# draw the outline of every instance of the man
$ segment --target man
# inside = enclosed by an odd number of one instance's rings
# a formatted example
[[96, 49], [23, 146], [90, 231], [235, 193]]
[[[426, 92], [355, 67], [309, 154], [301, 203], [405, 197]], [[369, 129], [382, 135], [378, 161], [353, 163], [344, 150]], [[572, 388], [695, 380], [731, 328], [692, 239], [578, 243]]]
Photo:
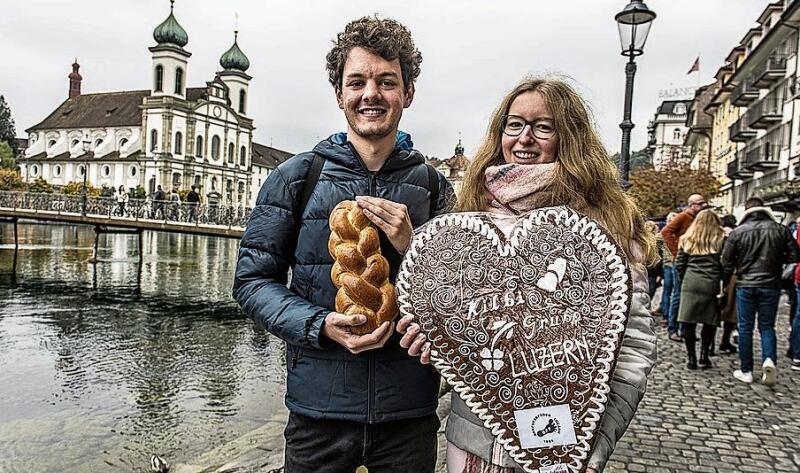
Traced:
[[[382, 253], [390, 264], [390, 281], [394, 281], [414, 228], [446, 210], [454, 192], [443, 176], [424, 164], [424, 155], [413, 149], [409, 135], [397, 131], [403, 110], [412, 104], [421, 58], [406, 27], [393, 20], [365, 17], [348, 24], [327, 56], [327, 71], [339, 105], [347, 121], [347, 133], [336, 133], [310, 151], [290, 158], [271, 173], [260, 192], [241, 243], [233, 293], [247, 315], [287, 343], [287, 391], [285, 401], [291, 413], [285, 431], [285, 473], [333, 472], [352, 473], [360, 464], [376, 472], [434, 472], [436, 456], [438, 374], [408, 355], [388, 321], [371, 333], [359, 336], [349, 330], [367, 320], [363, 315], [346, 315], [333, 311], [337, 291], [330, 279], [332, 259], [327, 250], [329, 214], [340, 201], [355, 199], [366, 215], [380, 230]], [[287, 289], [287, 270], [292, 269], [292, 280]]]
[[753, 383], [753, 363], [752, 343], [754, 326], [757, 314], [762, 348], [762, 382], [770, 387], [777, 383], [777, 371], [775, 362], [777, 358], [776, 337], [774, 328], [781, 289], [783, 264], [798, 261], [800, 252], [788, 229], [775, 221], [770, 209], [763, 206], [763, 200], [753, 196], [745, 202], [745, 212], [739, 225], [731, 232], [723, 248], [722, 261], [726, 284], [736, 272], [736, 304], [738, 315], [738, 335], [740, 367], [733, 375], [737, 379], [746, 383]]
[[152, 209], [153, 209], [151, 218], [155, 219], [160, 218], [165, 218], [164, 209], [165, 202], [166, 198], [166, 194], [163, 190], [161, 185], [158, 185], [156, 192], [152, 196]]
[[192, 185], [190, 192], [186, 196], [186, 202], [188, 203], [189, 211], [189, 221], [197, 221], [197, 216], [198, 208], [200, 201], [200, 197], [196, 190], [196, 186]]
[[[687, 206], [685, 210], [678, 214], [662, 229], [661, 234], [668, 249], [671, 254], [674, 261], [677, 256], [679, 239], [686, 232], [696, 216], [699, 212], [705, 209], [707, 205], [704, 196], [697, 194], [693, 194], [688, 199]], [[677, 342], [682, 342], [681, 330], [677, 321], [679, 310], [681, 283], [676, 267], [673, 264], [672, 269], [673, 273], [672, 278], [673, 285], [672, 290], [672, 296], [669, 308], [668, 331], [670, 339]]]

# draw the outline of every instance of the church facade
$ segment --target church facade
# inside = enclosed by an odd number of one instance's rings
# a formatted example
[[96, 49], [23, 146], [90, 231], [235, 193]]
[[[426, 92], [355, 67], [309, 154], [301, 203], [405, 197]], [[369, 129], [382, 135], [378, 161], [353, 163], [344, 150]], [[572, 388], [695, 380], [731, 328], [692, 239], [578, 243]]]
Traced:
[[253, 206], [260, 184], [271, 171], [292, 154], [253, 142], [254, 123], [248, 112], [249, 85], [252, 77], [247, 74], [250, 62], [238, 45], [238, 32], [234, 32], [234, 43], [219, 59], [221, 70], [202, 87], [186, 87], [191, 53], [186, 50], [188, 35], [177, 21], [171, 8], [170, 16], [152, 32], [156, 45], [151, 48], [151, 88], [143, 90], [82, 94], [78, 60], [69, 76], [69, 97], [42, 121], [28, 129], [28, 148], [19, 164], [24, 178], [29, 181], [41, 177], [55, 186], [85, 179], [94, 186], [131, 189], [141, 185], [150, 196], [159, 185], [167, 192], [172, 189], [187, 190], [192, 186], [198, 187], [204, 203], [216, 203], [222, 205]]

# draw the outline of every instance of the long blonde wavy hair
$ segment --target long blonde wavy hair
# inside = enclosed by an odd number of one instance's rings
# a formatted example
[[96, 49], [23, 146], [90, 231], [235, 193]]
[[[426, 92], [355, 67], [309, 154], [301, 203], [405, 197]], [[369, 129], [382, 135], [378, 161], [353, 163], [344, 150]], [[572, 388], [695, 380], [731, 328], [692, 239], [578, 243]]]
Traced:
[[724, 241], [724, 233], [721, 220], [712, 210], [703, 210], [697, 215], [692, 223], [685, 233], [679, 238], [679, 248], [689, 255], [706, 255], [720, 252]]
[[[520, 95], [527, 92], [539, 92], [553, 115], [558, 144], [556, 158], [559, 164], [556, 168], [554, 181], [548, 190], [555, 204], [584, 200], [589, 206], [582, 210], [605, 226], [632, 261], [639, 263], [646, 263], [657, 259], [654, 235], [645, 230], [644, 219], [634, 202], [620, 187], [617, 170], [610, 159], [596, 131], [585, 102], [575, 90], [563, 80], [533, 77], [525, 79], [506, 95], [492, 115], [484, 138], [466, 170], [462, 188], [456, 207], [457, 211], [486, 211], [485, 190], [485, 172], [488, 167], [504, 163], [501, 145], [502, 135], [502, 116], [507, 114], [513, 101]], [[634, 242], [638, 244], [643, 254], [631, 250]]]

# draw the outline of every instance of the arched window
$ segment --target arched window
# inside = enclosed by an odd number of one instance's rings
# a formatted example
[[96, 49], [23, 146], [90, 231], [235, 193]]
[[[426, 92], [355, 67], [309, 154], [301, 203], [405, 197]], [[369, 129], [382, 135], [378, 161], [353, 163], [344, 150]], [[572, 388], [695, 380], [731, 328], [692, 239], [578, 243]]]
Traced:
[[56, 140], [52, 139], [48, 142], [48, 148], [52, 148], [56, 144]]
[[203, 155], [203, 137], [199, 135], [198, 135], [196, 140], [195, 149], [195, 156], [198, 157], [202, 157]]
[[94, 147], [95, 149], [99, 148], [102, 143], [103, 143], [103, 139], [101, 138], [97, 138], [94, 143]]
[[239, 113], [243, 113], [242, 114], [246, 113], [246, 103], [245, 105], [246, 97], [246, 93], [244, 90], [240, 90], [239, 95]]
[[154, 91], [159, 92], [163, 91], [163, 81], [164, 69], [162, 65], [157, 65], [155, 69], [154, 86]]
[[55, 165], [53, 169], [53, 176], [56, 177], [60, 177], [62, 172], [62, 169], [60, 165]]
[[175, 86], [174, 93], [182, 96], [183, 90], [183, 68], [177, 67], [175, 74]]
[[234, 164], [235, 160], [234, 152], [235, 150], [234, 145], [232, 142], [228, 144], [228, 148], [227, 159], [228, 163]]
[[77, 146], [80, 144], [80, 140], [76, 139], [73, 139], [70, 146], [73, 148]]
[[176, 132], [175, 139], [174, 150], [174, 154], [179, 155], [183, 154], [182, 153], [183, 141], [183, 137], [181, 132]]
[[219, 159], [220, 155], [220, 140], [219, 136], [215, 135], [212, 139], [211, 148], [211, 153], [212, 159]]
[[153, 129], [152, 131], [151, 129], [150, 140], [150, 151], [153, 152], [156, 150], [157, 146], [158, 138], [158, 134], [157, 130]]
[[126, 138], [122, 138], [119, 142], [119, 148], [121, 148], [125, 146], [128, 142], [128, 139]]
[[212, 191], [216, 191], [217, 183], [218, 181], [216, 177], [212, 177], [211, 182], [211, 189]]
[[238, 163], [242, 166], [245, 166], [246, 164], [246, 147], [244, 146], [243, 145], [240, 149], [240, 163]]
[[103, 167], [102, 165], [101, 171], [102, 177], [106, 178], [110, 176], [111, 172], [110, 166], [106, 165], [104, 165]]
[[673, 139], [678, 140], [680, 139], [681, 135], [680, 129], [679, 128], [675, 128], [673, 131]]

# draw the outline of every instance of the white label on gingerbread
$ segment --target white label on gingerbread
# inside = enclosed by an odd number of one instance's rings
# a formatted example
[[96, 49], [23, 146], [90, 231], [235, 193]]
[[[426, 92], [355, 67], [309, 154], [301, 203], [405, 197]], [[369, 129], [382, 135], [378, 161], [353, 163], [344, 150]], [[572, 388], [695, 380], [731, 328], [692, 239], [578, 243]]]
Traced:
[[532, 449], [546, 447], [553, 447], [563, 445], [571, 445], [577, 443], [574, 427], [570, 410], [567, 404], [514, 411], [514, 415], [522, 448]]
[[569, 473], [567, 465], [560, 463], [554, 465], [541, 467], [538, 471], [538, 473]]

